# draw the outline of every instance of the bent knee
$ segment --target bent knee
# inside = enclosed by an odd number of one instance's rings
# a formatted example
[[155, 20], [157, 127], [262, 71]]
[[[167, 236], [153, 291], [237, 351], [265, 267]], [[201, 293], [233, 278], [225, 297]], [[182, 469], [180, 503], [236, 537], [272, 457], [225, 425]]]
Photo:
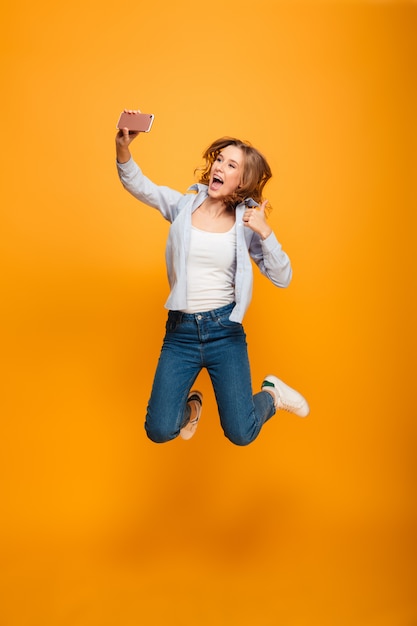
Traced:
[[235, 445], [242, 447], [247, 446], [251, 443], [253, 442], [256, 437], [256, 434], [255, 436], [247, 434], [239, 433], [226, 433], [225, 431], [225, 435], [228, 440]]
[[178, 433], [173, 433], [171, 430], [167, 429], [160, 425], [152, 425], [145, 421], [145, 429], [147, 436], [152, 442], [157, 443], [165, 443], [171, 441], [177, 437]]

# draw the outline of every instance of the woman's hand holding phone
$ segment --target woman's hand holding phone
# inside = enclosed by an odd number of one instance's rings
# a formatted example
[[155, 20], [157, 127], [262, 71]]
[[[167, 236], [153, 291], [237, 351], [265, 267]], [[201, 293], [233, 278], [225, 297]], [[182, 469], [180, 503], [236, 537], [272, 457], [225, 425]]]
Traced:
[[118, 130], [116, 137], [116, 151], [117, 161], [120, 163], [124, 163], [130, 160], [131, 156], [129, 148], [131, 142], [143, 131], [129, 129], [129, 126], [134, 126], [134, 124], [129, 124], [126, 126], [122, 126], [123, 123], [128, 121], [128, 116], [132, 116], [141, 115], [140, 110], [127, 110], [125, 109], [121, 115], [117, 126]]

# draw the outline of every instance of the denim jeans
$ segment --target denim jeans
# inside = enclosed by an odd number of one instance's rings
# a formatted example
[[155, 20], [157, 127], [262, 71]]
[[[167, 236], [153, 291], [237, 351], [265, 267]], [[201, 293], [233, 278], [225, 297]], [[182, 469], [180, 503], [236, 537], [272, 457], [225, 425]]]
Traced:
[[257, 437], [264, 423], [275, 414], [274, 401], [270, 394], [264, 391], [252, 395], [252, 388], [245, 332], [241, 324], [228, 320], [234, 305], [229, 305], [207, 312], [191, 314], [174, 311], [169, 311], [165, 335], [148, 406], [145, 427], [148, 437], [156, 443], [162, 443], [178, 437], [181, 427], [189, 420], [190, 408], [187, 402], [189, 392], [202, 368], [206, 368], [212, 381], [222, 428], [226, 437], [236, 445], [247, 445]]

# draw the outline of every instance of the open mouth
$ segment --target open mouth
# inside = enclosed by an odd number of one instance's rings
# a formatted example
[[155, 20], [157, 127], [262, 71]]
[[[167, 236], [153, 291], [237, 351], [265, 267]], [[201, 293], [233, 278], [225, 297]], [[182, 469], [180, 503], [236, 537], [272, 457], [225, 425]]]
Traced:
[[211, 184], [212, 189], [217, 190], [223, 185], [223, 181], [220, 177], [216, 176], [213, 176], [212, 185]]

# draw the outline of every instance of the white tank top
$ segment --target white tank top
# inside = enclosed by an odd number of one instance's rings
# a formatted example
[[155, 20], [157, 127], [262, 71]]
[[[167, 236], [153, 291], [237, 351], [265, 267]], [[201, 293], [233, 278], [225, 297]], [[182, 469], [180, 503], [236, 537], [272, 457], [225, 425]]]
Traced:
[[236, 229], [234, 224], [229, 231], [222, 233], [204, 231], [192, 226], [189, 254], [187, 264], [187, 308], [183, 312], [192, 313], [206, 311], [218, 308], [234, 302], [235, 296], [234, 283], [236, 267]]

